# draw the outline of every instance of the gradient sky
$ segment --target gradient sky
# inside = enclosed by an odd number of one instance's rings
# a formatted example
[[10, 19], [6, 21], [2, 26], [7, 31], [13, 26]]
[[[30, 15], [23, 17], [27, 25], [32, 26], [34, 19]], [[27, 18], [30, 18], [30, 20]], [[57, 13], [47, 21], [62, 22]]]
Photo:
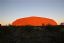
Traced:
[[64, 20], [64, 0], [0, 0], [0, 24], [5, 25], [10, 23], [18, 18], [26, 17], [33, 16], [39, 16], [53, 19], [58, 23], [64, 22], [63, 18]]

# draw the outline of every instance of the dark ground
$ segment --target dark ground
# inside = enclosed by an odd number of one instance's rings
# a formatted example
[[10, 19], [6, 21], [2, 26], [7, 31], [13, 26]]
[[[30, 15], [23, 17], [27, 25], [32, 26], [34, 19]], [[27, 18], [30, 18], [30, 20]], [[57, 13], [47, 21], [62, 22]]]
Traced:
[[[53, 30], [53, 31], [49, 29], [49, 30], [47, 29], [51, 27], [33, 27], [29, 26], [23, 27], [19, 27], [5, 26], [1, 26], [0, 29], [0, 43], [64, 43], [64, 32], [58, 30], [59, 28], [57, 30]], [[56, 26], [56, 28], [57, 28], [57, 27]], [[61, 29], [60, 28], [60, 30], [61, 30]]]

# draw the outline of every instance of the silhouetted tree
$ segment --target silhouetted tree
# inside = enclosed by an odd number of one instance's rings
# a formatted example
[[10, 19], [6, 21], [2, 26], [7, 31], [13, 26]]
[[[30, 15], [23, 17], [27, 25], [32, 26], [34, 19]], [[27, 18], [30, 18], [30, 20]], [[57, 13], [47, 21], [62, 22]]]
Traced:
[[1, 23], [0, 25], [1, 27]]

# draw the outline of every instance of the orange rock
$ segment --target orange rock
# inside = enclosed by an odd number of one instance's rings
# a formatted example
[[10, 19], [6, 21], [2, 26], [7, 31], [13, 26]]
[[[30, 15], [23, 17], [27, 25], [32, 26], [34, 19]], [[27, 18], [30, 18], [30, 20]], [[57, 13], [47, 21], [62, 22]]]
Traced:
[[16, 20], [11, 24], [14, 26], [24, 26], [28, 25], [37, 26], [48, 25], [48, 24], [51, 25], [57, 25], [57, 23], [52, 19], [40, 17], [37, 17], [33, 16], [35, 17], [30, 17], [20, 18]]

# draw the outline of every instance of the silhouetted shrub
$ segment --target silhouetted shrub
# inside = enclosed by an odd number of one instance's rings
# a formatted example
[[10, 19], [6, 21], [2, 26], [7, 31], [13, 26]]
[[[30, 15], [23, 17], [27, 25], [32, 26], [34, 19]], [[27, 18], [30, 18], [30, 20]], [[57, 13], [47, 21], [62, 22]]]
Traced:
[[[64, 43], [64, 27], [60, 25], [54, 26], [49, 25], [47, 26], [1, 26], [0, 29], [0, 43]], [[58, 31], [60, 32], [57, 32]]]

